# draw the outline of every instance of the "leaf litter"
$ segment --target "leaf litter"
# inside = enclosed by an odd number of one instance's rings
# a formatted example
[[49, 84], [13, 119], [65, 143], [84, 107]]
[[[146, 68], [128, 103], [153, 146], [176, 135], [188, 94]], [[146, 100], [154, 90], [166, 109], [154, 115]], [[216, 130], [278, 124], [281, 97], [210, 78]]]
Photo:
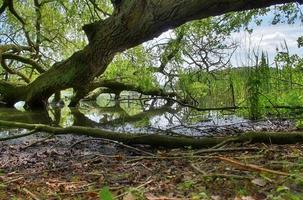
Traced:
[[228, 144], [221, 149], [238, 147], [236, 151], [214, 151], [209, 153], [201, 151], [189, 148], [179, 149], [169, 149], [138, 145], [132, 148], [107, 141], [94, 140], [84, 136], [65, 135], [46, 139], [41, 142], [35, 142], [42, 139], [33, 136], [27, 137], [19, 141], [11, 141], [1, 142], [0, 149], [0, 199], [100, 199], [100, 193], [106, 186], [114, 199], [131, 200], [138, 200], [142, 199], [151, 200], [203, 199], [220, 200], [248, 200], [271, 199], [277, 196], [288, 200], [292, 196], [300, 198], [303, 194], [303, 146], [299, 144], [295, 145], [269, 145], [259, 144], [240, 146]]

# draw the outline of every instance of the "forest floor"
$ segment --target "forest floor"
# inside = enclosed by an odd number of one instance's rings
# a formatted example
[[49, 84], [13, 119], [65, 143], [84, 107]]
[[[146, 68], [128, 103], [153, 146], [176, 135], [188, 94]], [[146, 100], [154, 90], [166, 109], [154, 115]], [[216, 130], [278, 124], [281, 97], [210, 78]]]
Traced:
[[29, 136], [25, 138], [3, 142], [0, 142], [0, 199], [6, 200], [11, 199], [33, 199], [37, 200], [52, 199], [101, 199], [108, 200], [111, 195], [113, 199], [134, 200], [138, 199], [157, 200], [202, 199], [223, 200], [230, 199], [235, 200], [286, 199], [301, 200], [303, 196], [303, 145], [281, 145], [247, 144], [237, 145], [231, 144], [215, 149], [200, 150], [196, 149], [176, 149], [154, 148], [147, 146], [135, 146], [131, 147], [110, 141], [79, 136], [68, 135], [51, 137], [42, 134], [38, 136]]

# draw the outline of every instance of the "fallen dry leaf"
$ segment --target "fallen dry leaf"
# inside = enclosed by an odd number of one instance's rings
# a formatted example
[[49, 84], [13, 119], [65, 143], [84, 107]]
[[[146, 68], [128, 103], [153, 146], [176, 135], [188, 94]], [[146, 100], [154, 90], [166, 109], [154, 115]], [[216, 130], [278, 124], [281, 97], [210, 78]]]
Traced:
[[235, 199], [233, 200], [255, 200], [253, 197], [249, 196], [244, 196], [242, 197], [235, 197]]
[[157, 197], [151, 194], [147, 194], [145, 195], [147, 199], [148, 200], [182, 200], [178, 198], [169, 197], [161, 196]]
[[267, 184], [265, 180], [263, 179], [258, 178], [254, 179], [250, 182], [253, 183], [255, 185], [262, 187], [266, 185]]
[[137, 199], [133, 194], [129, 193], [123, 197], [123, 200], [136, 200]]

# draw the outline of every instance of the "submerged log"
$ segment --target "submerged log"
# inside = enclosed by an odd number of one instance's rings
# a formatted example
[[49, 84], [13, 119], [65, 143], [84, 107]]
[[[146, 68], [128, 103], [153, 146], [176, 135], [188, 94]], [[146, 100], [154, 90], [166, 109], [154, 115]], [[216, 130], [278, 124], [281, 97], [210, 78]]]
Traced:
[[227, 140], [231, 141], [235, 143], [242, 143], [246, 142], [255, 143], [280, 144], [286, 144], [303, 143], [303, 132], [249, 132], [238, 136], [216, 137], [204, 137], [198, 138], [182, 136], [172, 136], [161, 134], [150, 134], [146, 133], [134, 134], [130, 133], [118, 132], [96, 128], [85, 127], [77, 126], [73, 126], [64, 128], [58, 127], [54, 127], [42, 124], [32, 124], [6, 121], [0, 120], [0, 127], [18, 128], [22, 128], [31, 130], [40, 131], [51, 133], [55, 135], [68, 134], [84, 135], [99, 138], [104, 138], [117, 141], [122, 142], [126, 144], [145, 144], [155, 146], [163, 146], [169, 148], [190, 146], [194, 148], [199, 148], [212, 147], [221, 143]]

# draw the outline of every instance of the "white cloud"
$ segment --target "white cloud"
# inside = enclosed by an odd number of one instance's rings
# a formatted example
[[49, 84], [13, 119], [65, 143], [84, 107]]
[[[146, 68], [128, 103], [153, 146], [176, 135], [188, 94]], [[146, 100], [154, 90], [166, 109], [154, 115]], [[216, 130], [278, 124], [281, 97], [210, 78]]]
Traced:
[[268, 54], [271, 61], [276, 53], [276, 47], [281, 51], [281, 46], [284, 46], [284, 41], [286, 42], [289, 50], [291, 54], [298, 53], [296, 54], [302, 55], [302, 50], [297, 47], [297, 38], [303, 35], [303, 26], [298, 24], [294, 25], [288, 25], [285, 24], [281, 25], [272, 26], [274, 25], [255, 27], [254, 31], [250, 34], [246, 32], [242, 31], [238, 33], [233, 34], [232, 37], [234, 40], [240, 43], [240, 46], [233, 58], [232, 61], [234, 65], [238, 65], [249, 64], [254, 61], [249, 59], [248, 55], [254, 52], [260, 53], [260, 52], [264, 51]]

